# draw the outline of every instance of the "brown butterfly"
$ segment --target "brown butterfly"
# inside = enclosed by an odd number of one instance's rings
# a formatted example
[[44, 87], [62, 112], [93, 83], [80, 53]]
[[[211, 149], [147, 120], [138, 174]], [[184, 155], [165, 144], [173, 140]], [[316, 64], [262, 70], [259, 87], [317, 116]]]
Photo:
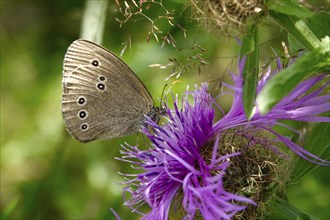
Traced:
[[116, 137], [124, 136], [138, 132], [141, 127], [145, 122], [147, 116], [158, 123], [160, 115], [165, 114], [165, 110], [158, 107], [154, 107], [152, 97], [142, 82], [137, 76], [122, 60], [106, 49], [92, 42], [80, 39], [73, 42], [68, 48], [64, 58], [62, 83], [63, 87], [62, 104], [62, 112], [66, 127], [68, 132], [78, 140], [82, 142], [86, 142], [98, 139], [110, 139]]

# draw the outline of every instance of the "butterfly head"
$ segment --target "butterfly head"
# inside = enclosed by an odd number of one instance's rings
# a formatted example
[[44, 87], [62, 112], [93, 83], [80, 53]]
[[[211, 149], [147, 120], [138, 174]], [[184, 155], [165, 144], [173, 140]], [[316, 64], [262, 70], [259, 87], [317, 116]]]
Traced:
[[165, 108], [163, 107], [153, 107], [149, 113], [147, 115], [148, 119], [149, 118], [156, 123], [158, 123], [160, 119], [160, 116], [163, 116], [167, 114], [167, 112]]

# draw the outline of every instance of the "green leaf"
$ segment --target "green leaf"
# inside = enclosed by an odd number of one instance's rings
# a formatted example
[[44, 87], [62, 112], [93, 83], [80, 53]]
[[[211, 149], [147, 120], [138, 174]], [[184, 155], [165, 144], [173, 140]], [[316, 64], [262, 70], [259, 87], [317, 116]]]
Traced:
[[318, 39], [305, 23], [304, 21], [300, 20], [293, 16], [289, 16], [285, 14], [276, 12], [274, 11], [269, 11], [269, 14], [274, 21], [276, 22], [297, 40], [308, 49], [311, 50], [318, 47], [320, 43], [319, 39]]
[[277, 197], [274, 197], [268, 204], [271, 210], [270, 209], [271, 214], [265, 217], [266, 220], [279, 220], [277, 219], [286, 220], [308, 220], [312, 219], [311, 217], [304, 213], [294, 206], [287, 201], [281, 199]]
[[[329, 23], [330, 19], [330, 14], [329, 12], [327, 13], [318, 13], [313, 15], [313, 16], [306, 19], [306, 25], [308, 26], [318, 39], [321, 39], [327, 36], [330, 36], [330, 27]], [[303, 48], [304, 48], [303, 44], [289, 34], [288, 37], [290, 51], [297, 51]]]
[[293, 37], [291, 36], [293, 35], [288, 35], [288, 37], [289, 47], [291, 52], [295, 52], [300, 50], [304, 48], [305, 48], [305, 46]]
[[261, 114], [265, 114], [274, 106], [284, 97], [291, 92], [292, 88], [293, 90], [303, 78], [311, 75], [316, 72], [330, 72], [330, 38], [326, 36], [322, 41], [319, 47], [302, 55], [297, 61], [287, 68], [279, 72], [267, 82], [265, 86], [259, 94], [257, 98], [258, 104], [258, 108]]
[[258, 33], [258, 29], [257, 24], [252, 24], [249, 28], [244, 38], [243, 39], [241, 53], [241, 58], [245, 56], [246, 60], [242, 75], [243, 75], [243, 97], [244, 111], [247, 118], [250, 119], [253, 115], [253, 110], [255, 103], [256, 93], [256, 89], [258, 80], [259, 66], [259, 50], [258, 46], [259, 44]]
[[[328, 160], [330, 159], [330, 136], [329, 138], [330, 130], [330, 123], [320, 123], [316, 125], [315, 125], [311, 131], [307, 136], [306, 138], [306, 142], [304, 145], [304, 149], [318, 156], [323, 159]], [[298, 157], [294, 160], [296, 160], [296, 164], [292, 173], [291, 181], [296, 183], [299, 179], [319, 166], [310, 162], [304, 160], [299, 157]]]
[[[313, 16], [306, 19], [306, 24], [319, 40], [327, 36], [330, 36], [330, 27], [329, 23], [330, 19], [330, 13], [328, 12], [326, 13], [318, 13], [313, 15]], [[297, 51], [300, 49], [304, 48], [304, 47], [300, 42], [290, 35], [288, 35], [288, 39], [291, 51]]]
[[313, 13], [306, 8], [299, 5], [297, 0], [287, 0], [283, 1], [273, 0], [268, 0], [267, 3], [268, 8], [274, 11], [289, 15], [298, 16], [296, 17], [304, 18], [309, 17], [313, 15]]
[[324, 38], [326, 36], [330, 36], [330, 27], [329, 23], [330, 19], [330, 12], [326, 12], [328, 13], [318, 13], [313, 15], [313, 16], [306, 19], [306, 25], [308, 25], [315, 35], [320, 39]]

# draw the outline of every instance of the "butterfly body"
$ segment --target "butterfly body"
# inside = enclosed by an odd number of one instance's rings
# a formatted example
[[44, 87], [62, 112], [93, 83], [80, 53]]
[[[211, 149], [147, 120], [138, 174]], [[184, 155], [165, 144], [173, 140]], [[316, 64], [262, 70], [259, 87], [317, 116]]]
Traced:
[[135, 74], [122, 60], [106, 49], [94, 43], [84, 40], [75, 40], [69, 47], [65, 55], [63, 66], [63, 77], [62, 84], [63, 88], [62, 103], [62, 113], [68, 132], [78, 140], [82, 142], [86, 142], [98, 139], [110, 139], [135, 133], [139, 130], [146, 120], [145, 115], [153, 115], [157, 112], [159, 112], [159, 108], [153, 106], [153, 100], [150, 94], [142, 82]]

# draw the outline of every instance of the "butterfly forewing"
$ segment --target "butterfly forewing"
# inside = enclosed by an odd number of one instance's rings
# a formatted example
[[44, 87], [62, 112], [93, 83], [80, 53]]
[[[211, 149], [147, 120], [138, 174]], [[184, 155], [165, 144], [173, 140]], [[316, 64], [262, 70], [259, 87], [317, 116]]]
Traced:
[[102, 47], [91, 42], [83, 40], [75, 40], [69, 47], [65, 55], [63, 67], [63, 85], [62, 110], [67, 129], [72, 135], [80, 141], [85, 142], [97, 139], [108, 139], [134, 133], [138, 131], [145, 119], [144, 115], [146, 115], [153, 109], [153, 99], [141, 81], [125, 63], [109, 51]]

